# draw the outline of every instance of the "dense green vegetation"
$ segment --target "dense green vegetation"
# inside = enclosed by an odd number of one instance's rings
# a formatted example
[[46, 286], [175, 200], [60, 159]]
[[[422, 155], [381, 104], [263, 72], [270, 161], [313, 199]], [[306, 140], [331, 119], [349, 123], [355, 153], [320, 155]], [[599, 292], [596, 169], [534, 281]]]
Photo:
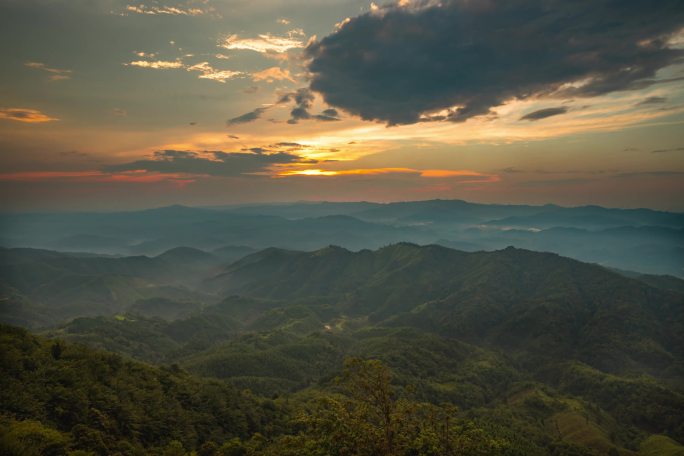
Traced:
[[[154, 367], [66, 342], [35, 337], [22, 330], [4, 326], [0, 330], [1, 364], [0, 407], [0, 451], [10, 455], [41, 454], [184, 454], [193, 450], [205, 455], [286, 455], [452, 455], [635, 454], [656, 454], [661, 448], [675, 455], [682, 448], [674, 440], [660, 435], [650, 435], [619, 423], [611, 414], [595, 404], [560, 394], [548, 386], [515, 375], [508, 385], [500, 385], [500, 400], [489, 398], [482, 405], [459, 407], [452, 402], [429, 400], [431, 393], [423, 391], [418, 377], [392, 371], [381, 361], [350, 358], [335, 364], [336, 375], [324, 378], [294, 394], [281, 394], [268, 398], [237, 389], [221, 382], [193, 377], [177, 366]], [[490, 387], [495, 380], [481, 372], [478, 379], [462, 377], [451, 386], [469, 382]], [[498, 376], [507, 376], [502, 366], [479, 367], [483, 371], [503, 370]], [[470, 365], [463, 372], [476, 375], [478, 367]], [[473, 364], [482, 365], [487, 359], [480, 359]]]
[[159, 454], [168, 455], [185, 454], [188, 449], [206, 455], [267, 454], [395, 455], [404, 454], [498, 454], [511, 446], [507, 441], [490, 436], [471, 421], [458, 418], [454, 407], [431, 405], [410, 400], [393, 384], [390, 370], [377, 361], [348, 360], [337, 392], [326, 394], [315, 392], [308, 398], [266, 400], [217, 382], [195, 379], [176, 366], [156, 368], [123, 359], [119, 356], [67, 343], [36, 338], [23, 330], [2, 326], [0, 330], [1, 363], [0, 408], [0, 450], [7, 455]]
[[[555, 255], [509, 248], [502, 251], [467, 253], [436, 246], [421, 247], [403, 242], [374, 251], [351, 252], [334, 246], [310, 253], [267, 248], [225, 267], [213, 256], [190, 249], [175, 249], [153, 260], [167, 271], [183, 271], [198, 284], [194, 296], [146, 297], [102, 316], [82, 316], [36, 335], [10, 327], [2, 327], [1, 451], [11, 454], [115, 454], [288, 455], [373, 455], [503, 454], [508, 455], [679, 454], [684, 436], [684, 297], [677, 291], [678, 279], [625, 275]], [[32, 263], [20, 259], [13, 262], [30, 271], [44, 271], [44, 264], [64, 264], [44, 252], [28, 251]], [[18, 293], [6, 305], [17, 314], [35, 304]], [[72, 272], [100, 257], [68, 259]], [[98, 272], [108, 275], [115, 267], [105, 260]], [[153, 268], [135, 271], [161, 281]], [[37, 283], [51, 282], [48, 272]]]
[[83, 449], [99, 454], [139, 454], [148, 449], [168, 446], [175, 441], [192, 449], [211, 439], [220, 441], [249, 436], [257, 432], [267, 432], [278, 423], [278, 409], [246, 393], [242, 393], [222, 383], [195, 379], [177, 367], [155, 368], [126, 360], [115, 354], [94, 351], [81, 346], [36, 338], [21, 330], [3, 326], [1, 334], [2, 355], [0, 395], [3, 415], [2, 451], [6, 454], [29, 454], [31, 445], [40, 446], [32, 454], [61, 454], [70, 449]]

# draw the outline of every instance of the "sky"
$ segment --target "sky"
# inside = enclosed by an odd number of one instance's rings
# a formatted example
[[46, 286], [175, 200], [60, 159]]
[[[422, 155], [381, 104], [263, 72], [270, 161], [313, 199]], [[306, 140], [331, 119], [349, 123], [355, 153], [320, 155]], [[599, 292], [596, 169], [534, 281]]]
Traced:
[[684, 0], [504, 0], [404, 0], [374, 3], [345, 0], [0, 0], [0, 193], [0, 211], [107, 210], [137, 209], [171, 204], [212, 205], [297, 201], [380, 201], [458, 199], [480, 202], [612, 206], [684, 211]]

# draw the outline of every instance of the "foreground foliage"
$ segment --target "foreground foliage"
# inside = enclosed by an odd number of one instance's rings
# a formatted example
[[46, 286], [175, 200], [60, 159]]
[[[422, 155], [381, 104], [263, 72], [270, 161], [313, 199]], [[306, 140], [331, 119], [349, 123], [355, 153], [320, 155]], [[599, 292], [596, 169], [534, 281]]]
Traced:
[[272, 399], [261, 398], [214, 381], [200, 380], [175, 367], [157, 368], [126, 360], [115, 354], [95, 351], [78, 345], [34, 337], [24, 330], [3, 326], [0, 333], [2, 379], [0, 386], [1, 417], [0, 452], [10, 455], [158, 454], [163, 455], [183, 455], [193, 451], [200, 455], [386, 455], [448, 455], [515, 454], [515, 448], [506, 438], [498, 437], [460, 415], [453, 405], [437, 405], [414, 400], [412, 389], [397, 387], [391, 370], [377, 360], [347, 359], [342, 373], [328, 392], [314, 391], [309, 395]]

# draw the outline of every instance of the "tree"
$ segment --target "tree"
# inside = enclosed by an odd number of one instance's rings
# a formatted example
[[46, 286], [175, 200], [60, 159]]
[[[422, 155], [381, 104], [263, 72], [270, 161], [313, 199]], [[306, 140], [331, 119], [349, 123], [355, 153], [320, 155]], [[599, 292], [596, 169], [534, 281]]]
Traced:
[[58, 456], [65, 455], [69, 444], [69, 440], [68, 436], [56, 430], [44, 426], [41, 422], [32, 420], [19, 421], [11, 420], [10, 422], [3, 425], [4, 429], [0, 432], [0, 454], [12, 456]]
[[409, 400], [406, 391], [392, 385], [392, 371], [379, 360], [346, 359], [340, 382], [345, 395], [341, 396], [325, 395], [319, 399], [317, 407], [310, 413], [303, 413], [299, 419], [305, 428], [302, 439], [282, 439], [277, 443], [292, 452], [292, 445], [298, 446], [301, 455], [368, 456], [374, 455], [389, 456], [404, 456], [497, 455], [506, 447], [506, 442], [489, 438], [484, 431], [468, 421], [456, 417], [456, 408], [451, 405], [440, 406]]
[[405, 401], [399, 402], [396, 389], [391, 385], [392, 375], [390, 369], [377, 360], [364, 360], [357, 358], [347, 358], [344, 367], [343, 382], [350, 396], [357, 401], [354, 412], [354, 421], [362, 421], [358, 424], [360, 428], [368, 428], [368, 424], [380, 430], [379, 455], [394, 455], [398, 443], [397, 440], [402, 437], [400, 432], [411, 412]]

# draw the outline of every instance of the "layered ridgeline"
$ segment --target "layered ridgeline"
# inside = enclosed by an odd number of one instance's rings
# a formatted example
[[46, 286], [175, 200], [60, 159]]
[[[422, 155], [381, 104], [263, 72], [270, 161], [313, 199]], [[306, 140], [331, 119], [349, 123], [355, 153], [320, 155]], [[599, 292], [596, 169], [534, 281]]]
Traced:
[[252, 251], [270, 247], [299, 250], [315, 250], [331, 244], [351, 249], [375, 248], [401, 241], [429, 244], [435, 243], [467, 251], [495, 250], [511, 246], [540, 251], [550, 251], [581, 260], [627, 270], [684, 277], [684, 214], [640, 209], [615, 209], [592, 206], [578, 207], [478, 204], [457, 200], [433, 200], [427, 201], [388, 203], [301, 203], [236, 207], [198, 208], [174, 206], [134, 212], [100, 213], [0, 214], [0, 245], [7, 247], [26, 247], [106, 254], [156, 256], [169, 249], [183, 245], [218, 254], [244, 255]]
[[[551, 254], [510, 248], [493, 252], [468, 253], [437, 246], [420, 246], [402, 243], [371, 251], [352, 252], [334, 246], [309, 253], [269, 248], [232, 263], [208, 266], [201, 252], [180, 251], [185, 262], [194, 265], [193, 292], [214, 298], [185, 306], [167, 298], [143, 299], [111, 316], [82, 317], [48, 331], [46, 335], [114, 351], [148, 362], [179, 366], [176, 374], [195, 382], [218, 381], [240, 390], [251, 389], [258, 405], [266, 396], [283, 421], [261, 432], [265, 443], [257, 449], [254, 434], [235, 432], [244, 453], [261, 454], [271, 451], [295, 454], [384, 454], [374, 446], [379, 440], [364, 423], [375, 423], [363, 400], [338, 383], [345, 358], [376, 359], [393, 370], [392, 385], [402, 402], [395, 410], [418, 410], [420, 435], [406, 433], [406, 448], [385, 454], [443, 454], [452, 443], [453, 454], [638, 454], [680, 454], [684, 436], [684, 296], [677, 278], [621, 273]], [[21, 413], [4, 409], [15, 425], [29, 418], [58, 429], [73, 443], [76, 435], [53, 417], [31, 410]], [[316, 433], [332, 423], [354, 423], [348, 429], [367, 429], [360, 434], [342, 434], [337, 440], [356, 449], [340, 449]], [[447, 414], [460, 423], [453, 438], [432, 442], [430, 449], [416, 449], [417, 441], [442, 432], [431, 426], [444, 425]], [[227, 431], [217, 437], [175, 438], [186, 448], [198, 448], [210, 441], [219, 447], [228, 441]], [[133, 445], [162, 447], [171, 441], [143, 442], [135, 439]], [[475, 447], [457, 453], [468, 435]], [[23, 350], [35, 343], [47, 347], [54, 342], [19, 343]], [[419, 404], [450, 404], [433, 410]], [[71, 384], [66, 390], [80, 390], [82, 386]], [[168, 265], [177, 252], [163, 260]], [[314, 420], [301, 422], [302, 415]]]
[[30, 327], [51, 325], [80, 316], [110, 315], [126, 310], [138, 309], [156, 316], [176, 316], [198, 308], [200, 303], [212, 302], [214, 298], [198, 290], [198, 285], [237, 257], [230, 252], [213, 254], [194, 249], [179, 246], [155, 257], [140, 256], [120, 257], [89, 254], [65, 253], [44, 250], [20, 248], [12, 249], [0, 249], [0, 318], [2, 322]]

